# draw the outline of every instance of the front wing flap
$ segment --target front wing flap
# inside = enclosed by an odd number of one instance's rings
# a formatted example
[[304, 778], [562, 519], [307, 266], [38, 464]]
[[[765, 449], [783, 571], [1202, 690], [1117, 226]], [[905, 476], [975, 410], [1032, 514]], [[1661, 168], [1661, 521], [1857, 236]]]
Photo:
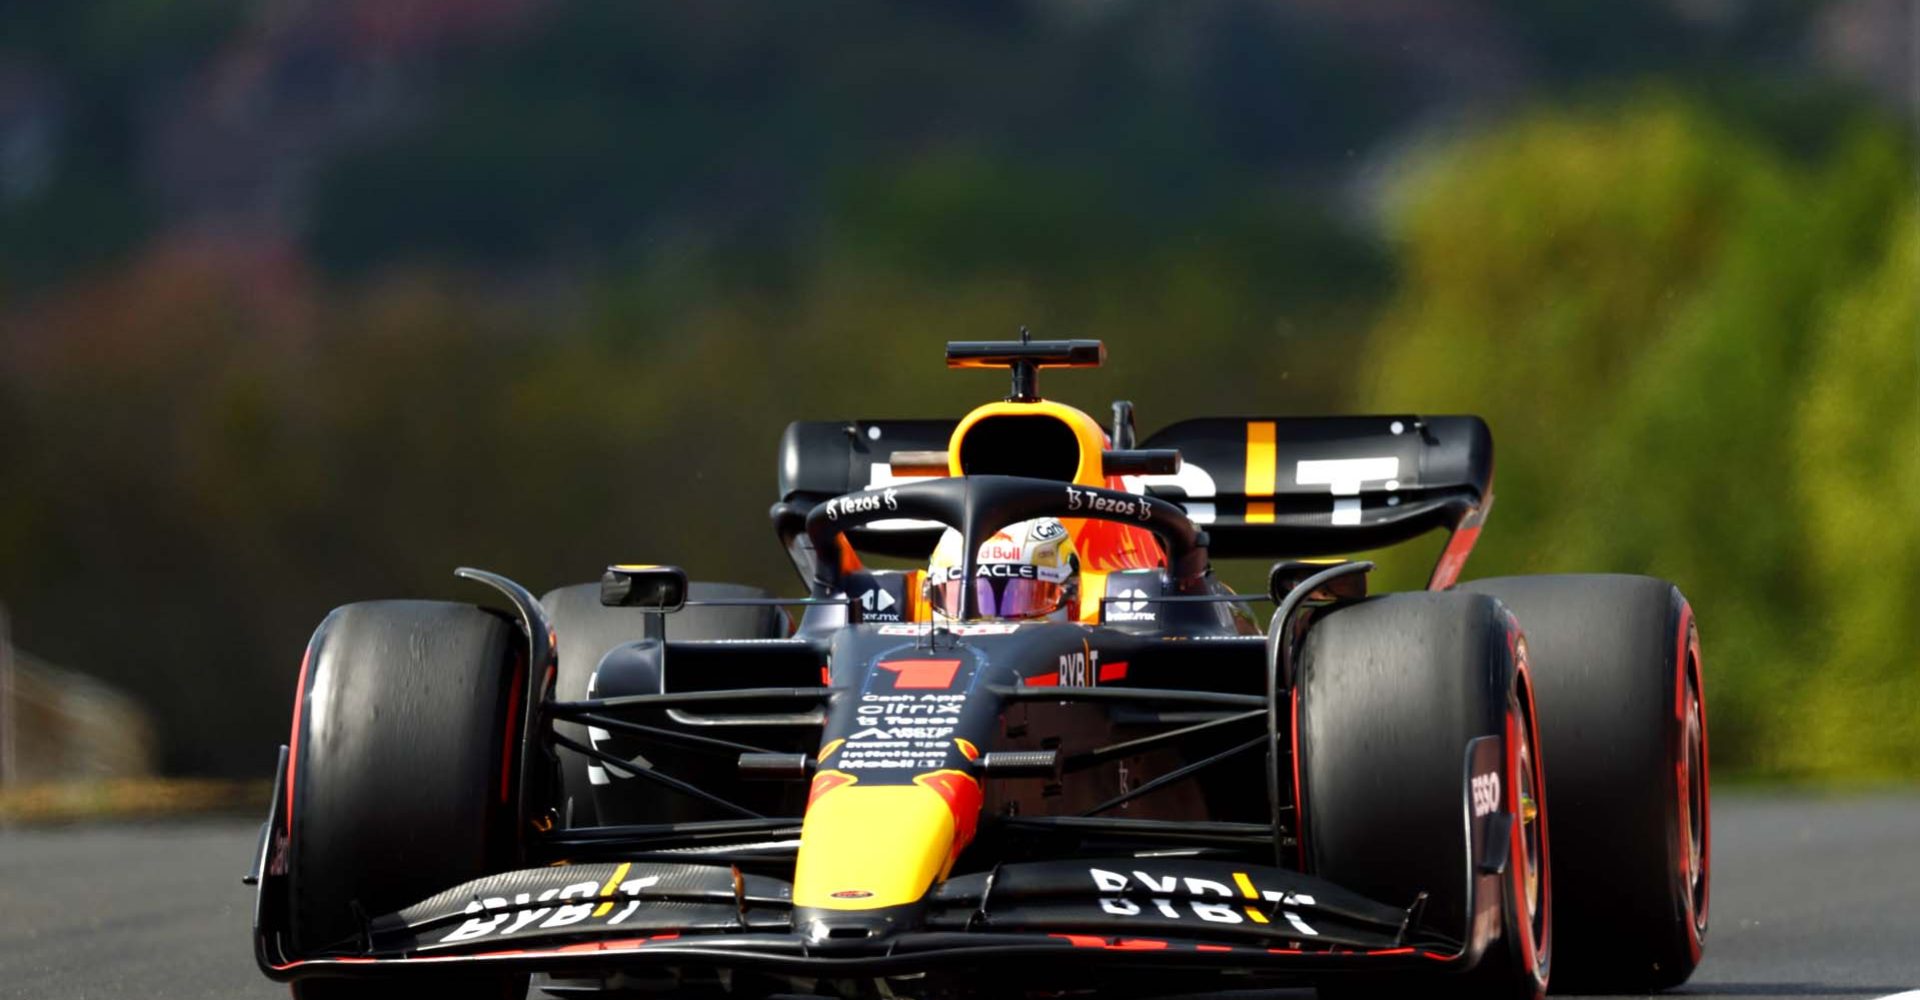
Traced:
[[947, 880], [903, 916], [912, 929], [873, 938], [843, 939], [798, 932], [788, 883], [713, 865], [634, 863], [564, 865], [503, 873], [466, 883], [399, 911], [369, 920], [363, 949], [336, 955], [292, 956], [275, 940], [261, 940], [261, 965], [276, 979], [474, 963], [554, 971], [670, 966], [756, 968], [799, 975], [853, 976], [903, 974], [958, 964], [1037, 958], [1052, 967], [1063, 960], [1205, 966], [1296, 976], [1304, 971], [1404, 963], [1433, 968], [1463, 965], [1462, 946], [1420, 929], [1415, 912], [1370, 900], [1321, 880], [1288, 870], [1182, 858], [1022, 862]]

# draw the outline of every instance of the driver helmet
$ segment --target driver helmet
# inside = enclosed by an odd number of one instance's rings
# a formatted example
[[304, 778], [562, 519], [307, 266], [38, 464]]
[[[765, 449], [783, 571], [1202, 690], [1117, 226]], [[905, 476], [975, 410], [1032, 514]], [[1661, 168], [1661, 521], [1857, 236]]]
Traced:
[[[973, 588], [980, 618], [1009, 620], [1051, 618], [1065, 621], [1077, 595], [1078, 561], [1068, 532], [1059, 519], [1044, 517], [1011, 524], [997, 532], [979, 547]], [[926, 583], [928, 601], [936, 619], [959, 619], [962, 614], [965, 588], [962, 535], [951, 527], [944, 532], [932, 556]]]

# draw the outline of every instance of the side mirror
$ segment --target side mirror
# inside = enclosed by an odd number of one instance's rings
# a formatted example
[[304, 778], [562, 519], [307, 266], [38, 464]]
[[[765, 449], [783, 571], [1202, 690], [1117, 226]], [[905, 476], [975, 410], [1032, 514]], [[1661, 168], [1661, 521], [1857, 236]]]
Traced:
[[689, 587], [685, 570], [675, 566], [618, 564], [608, 567], [600, 582], [600, 604], [610, 607], [634, 607], [665, 612], [677, 611], [684, 607]]
[[891, 454], [888, 465], [893, 475], [901, 477], [945, 477], [949, 471], [949, 452], [945, 450], [928, 450], [924, 451], [896, 451]]
[[[1276, 604], [1280, 603], [1292, 590], [1312, 576], [1344, 562], [1340, 560], [1317, 561], [1291, 560], [1276, 563], [1270, 570], [1269, 583], [1269, 595]], [[1335, 577], [1307, 595], [1307, 600], [1322, 602], [1360, 599], [1368, 594], [1368, 572], [1354, 572]]]
[[1177, 475], [1183, 467], [1182, 454], [1176, 449], [1115, 449], [1103, 451], [1102, 471], [1108, 475]]

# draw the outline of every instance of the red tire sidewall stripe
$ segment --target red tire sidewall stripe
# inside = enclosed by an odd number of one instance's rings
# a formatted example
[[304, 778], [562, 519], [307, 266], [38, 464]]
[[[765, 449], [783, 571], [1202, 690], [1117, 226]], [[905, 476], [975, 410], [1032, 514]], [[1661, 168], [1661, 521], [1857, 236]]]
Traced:
[[1530, 674], [1520, 639], [1514, 646], [1517, 685], [1516, 698], [1522, 701], [1532, 761], [1531, 784], [1535, 791], [1536, 823], [1541, 828], [1539, 872], [1542, 938], [1535, 941], [1532, 923], [1525, 915], [1526, 889], [1525, 856], [1526, 848], [1520, 798], [1520, 771], [1519, 748], [1521, 719], [1512, 712], [1507, 712], [1506, 745], [1508, 782], [1507, 807], [1513, 817], [1513, 833], [1509, 866], [1513, 872], [1514, 915], [1522, 944], [1522, 956], [1528, 970], [1536, 976], [1542, 995], [1545, 990], [1543, 955], [1549, 962], [1552, 933], [1550, 844], [1543, 782], [1544, 770]]
[[[1701, 783], [1703, 812], [1701, 818], [1701, 904], [1709, 903], [1711, 866], [1710, 793], [1705, 700], [1699, 672], [1699, 643], [1690, 604], [1681, 598], [1675, 650], [1675, 791], [1676, 797], [1675, 822], [1680, 825], [1677, 841], [1683, 851], [1690, 850], [1691, 830], [1687, 824], [1691, 811], [1690, 784], [1681, 782], [1682, 772], [1687, 766], [1688, 687], [1690, 677], [1699, 709], [1701, 740], [1700, 774], [1686, 777]], [[1702, 954], [1703, 942], [1699, 926], [1705, 915], [1697, 912], [1692, 885], [1687, 882], [1685, 867], [1690, 857], [1679, 857], [1688, 947], [1691, 960], [1697, 964]]]
[[296, 778], [302, 740], [302, 724], [304, 716], [304, 705], [307, 699], [309, 675], [314, 643], [310, 641], [303, 655], [297, 681], [289, 743], [284, 810], [285, 831], [290, 838], [293, 824]]

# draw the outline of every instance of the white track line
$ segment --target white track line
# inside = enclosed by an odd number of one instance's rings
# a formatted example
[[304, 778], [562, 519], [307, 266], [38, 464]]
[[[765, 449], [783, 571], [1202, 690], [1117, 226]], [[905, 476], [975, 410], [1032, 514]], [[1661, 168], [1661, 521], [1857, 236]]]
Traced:
[[1911, 990], [1895, 994], [1889, 995], [1882, 997], [1876, 999], [1878, 1000], [1920, 1000], [1920, 990]]

